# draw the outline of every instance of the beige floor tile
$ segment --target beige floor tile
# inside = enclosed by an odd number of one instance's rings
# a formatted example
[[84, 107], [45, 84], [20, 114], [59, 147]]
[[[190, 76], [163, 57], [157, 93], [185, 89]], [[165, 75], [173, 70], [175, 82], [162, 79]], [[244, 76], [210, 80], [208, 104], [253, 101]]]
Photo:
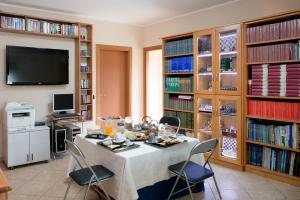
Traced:
[[286, 200], [300, 200], [300, 192], [298, 191], [282, 191], [282, 194], [285, 196]]
[[[67, 189], [67, 183], [63, 182], [56, 182], [58, 183], [54, 183], [52, 186], [43, 196], [52, 197], [64, 197], [66, 189]], [[82, 188], [83, 187], [79, 186], [75, 183], [73, 183], [70, 188], [68, 195], [69, 198], [73, 198]]]
[[5, 176], [10, 180], [31, 180], [40, 172], [35, 170], [34, 170], [29, 167], [31, 166], [27, 166], [25, 167], [19, 167], [13, 170], [8, 170], [4, 171]]
[[[197, 193], [193, 193], [193, 198], [197, 200], [215, 200], [214, 196], [212, 192], [210, 192], [204, 191], [206, 192]], [[190, 195], [187, 195], [183, 197], [177, 200], [188, 200], [192, 199], [190, 197]]]
[[[271, 184], [275, 186], [279, 191], [291, 191], [300, 192], [300, 187], [297, 187], [286, 183], [273, 180], [270, 180]], [[299, 198], [300, 200], [300, 197]]]
[[35, 176], [33, 180], [38, 181], [57, 182], [63, 182], [67, 178], [67, 174], [66, 171], [62, 171], [48, 170], [43, 170], [39, 172], [37, 176]]
[[8, 197], [9, 200], [39, 200], [42, 198], [39, 196], [35, 196], [25, 195], [21, 195], [9, 194]]
[[[246, 191], [239, 189], [229, 189], [225, 190], [221, 189], [221, 195], [223, 200], [251, 200], [250, 196], [249, 195]], [[215, 191], [214, 194], [216, 199], [220, 199], [218, 194]]]
[[257, 200], [283, 200], [285, 199], [285, 195], [284, 197], [283, 194], [276, 190], [246, 190], [252, 199]]
[[238, 181], [242, 187], [246, 190], [277, 190], [275, 186], [271, 184], [271, 182], [267, 179], [260, 179], [256, 180], [238, 180]]
[[45, 192], [49, 190], [53, 184], [45, 181], [30, 181], [23, 183], [23, 185], [18, 187], [13, 193], [17, 195], [33, 195], [42, 196]]

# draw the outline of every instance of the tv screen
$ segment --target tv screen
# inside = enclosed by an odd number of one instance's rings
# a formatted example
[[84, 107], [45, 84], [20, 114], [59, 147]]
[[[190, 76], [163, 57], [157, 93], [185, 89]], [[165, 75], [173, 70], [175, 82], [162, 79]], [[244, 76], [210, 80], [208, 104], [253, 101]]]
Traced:
[[36, 48], [28, 47], [10, 46], [6, 46], [6, 59], [7, 71], [6, 84], [11, 85], [50, 85], [69, 84], [69, 55], [68, 50], [52, 49]]

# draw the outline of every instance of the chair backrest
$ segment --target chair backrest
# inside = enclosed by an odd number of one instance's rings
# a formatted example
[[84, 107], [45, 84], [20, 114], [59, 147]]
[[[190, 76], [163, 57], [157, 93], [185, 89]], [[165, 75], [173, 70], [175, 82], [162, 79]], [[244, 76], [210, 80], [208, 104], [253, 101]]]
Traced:
[[181, 123], [179, 118], [178, 117], [174, 117], [164, 116], [160, 119], [159, 124], [163, 124], [167, 123], [169, 125], [177, 127], [176, 133], [178, 133], [178, 132], [180, 128]]
[[[90, 168], [89, 169], [96, 179], [97, 181], [98, 179], [98, 177], [97, 177], [95, 172], [94, 171], [87, 162], [84, 155], [79, 147], [73, 142], [69, 140], [66, 139], [64, 140], [67, 147], [67, 148], [71, 154], [71, 155], [75, 160], [77, 165], [82, 169], [84, 168], [81, 163], [80, 160], [84, 164], [86, 168]], [[76, 165], [73, 170], [73, 172], [76, 168]]]
[[204, 168], [206, 165], [207, 164], [209, 164], [209, 160], [217, 146], [218, 142], [218, 139], [214, 138], [211, 139], [207, 140], [206, 140], [195, 145], [192, 149], [190, 153], [189, 160], [193, 155], [201, 153], [209, 153], [209, 155], [206, 160], [204, 164]]

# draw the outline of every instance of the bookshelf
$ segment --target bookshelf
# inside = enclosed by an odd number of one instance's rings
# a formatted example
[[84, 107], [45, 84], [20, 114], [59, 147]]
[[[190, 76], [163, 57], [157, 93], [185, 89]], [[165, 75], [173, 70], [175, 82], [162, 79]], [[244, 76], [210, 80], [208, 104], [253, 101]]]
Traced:
[[224, 27], [202, 30], [194, 33], [195, 75], [195, 131], [196, 135], [201, 141], [213, 138], [219, 138], [219, 144], [213, 156], [213, 160], [220, 164], [242, 170], [242, 129], [241, 125], [242, 115], [241, 100], [242, 102], [241, 93], [241, 29], [240, 25], [233, 25]]
[[244, 131], [244, 160], [245, 170], [259, 174], [263, 174], [272, 178], [292, 184], [300, 186], [300, 114], [300, 27], [300, 10], [286, 13], [245, 22], [243, 24], [243, 47], [244, 55], [243, 66], [244, 64], [243, 72], [245, 75], [243, 82], [245, 99], [244, 104], [244, 116], [243, 123], [246, 128]]
[[[0, 11], [0, 32], [29, 35], [40, 36], [55, 38], [70, 39], [75, 41], [76, 47], [75, 64], [76, 62], [75, 89], [75, 100], [76, 112], [81, 113], [84, 121], [93, 119], [93, 81], [93, 72], [92, 67], [93, 57], [92, 50], [93, 48], [92, 25], [72, 21], [68, 21], [52, 19], [14, 13], [4, 12]], [[82, 67], [82, 63], [86, 63], [86, 65]], [[82, 112], [87, 110], [87, 113]]]
[[180, 118], [181, 122], [181, 131], [194, 131], [194, 71], [193, 38], [193, 34], [190, 33], [185, 34], [163, 38], [163, 92], [163, 112], [165, 116], [176, 116]]
[[77, 41], [78, 51], [79, 56], [78, 57], [78, 65], [80, 66], [78, 70], [79, 78], [78, 93], [77, 95], [79, 100], [78, 103], [78, 110], [81, 114], [84, 121], [92, 120], [93, 118], [93, 72], [93, 51], [92, 53], [93, 48], [92, 25], [90, 24], [85, 24], [79, 23], [79, 36]]

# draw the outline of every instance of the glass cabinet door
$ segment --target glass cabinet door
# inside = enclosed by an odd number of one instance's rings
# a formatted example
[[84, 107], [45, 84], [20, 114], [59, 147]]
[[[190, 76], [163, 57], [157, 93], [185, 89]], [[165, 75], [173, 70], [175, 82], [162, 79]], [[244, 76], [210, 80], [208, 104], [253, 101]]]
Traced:
[[216, 105], [218, 108], [217, 115], [217, 130], [219, 141], [219, 146], [218, 150], [219, 158], [222, 159], [228, 160], [234, 163], [239, 164], [241, 161], [241, 146], [240, 148], [241, 140], [241, 130], [240, 126], [241, 120], [241, 101], [240, 97], [234, 96], [220, 96], [216, 98]]
[[227, 27], [218, 29], [216, 33], [217, 41], [217, 63], [216, 67], [217, 73], [215, 74], [216, 86], [217, 93], [221, 94], [225, 94], [236, 95], [240, 94], [241, 81], [240, 76], [241, 63], [240, 60], [240, 25], [234, 25]]
[[213, 125], [215, 124], [214, 121], [214, 108], [215, 108], [214, 104], [214, 100], [212, 95], [199, 95], [197, 98], [197, 105], [198, 109], [197, 120], [197, 126], [198, 138], [202, 141], [216, 137], [212, 135], [215, 133]]
[[196, 41], [197, 41], [195, 46], [197, 53], [197, 59], [196, 63], [198, 76], [197, 79], [197, 92], [201, 94], [213, 94], [215, 89], [214, 78], [214, 61], [215, 63], [214, 54], [214, 48], [215, 35], [213, 30], [205, 30], [197, 33], [196, 34]]

